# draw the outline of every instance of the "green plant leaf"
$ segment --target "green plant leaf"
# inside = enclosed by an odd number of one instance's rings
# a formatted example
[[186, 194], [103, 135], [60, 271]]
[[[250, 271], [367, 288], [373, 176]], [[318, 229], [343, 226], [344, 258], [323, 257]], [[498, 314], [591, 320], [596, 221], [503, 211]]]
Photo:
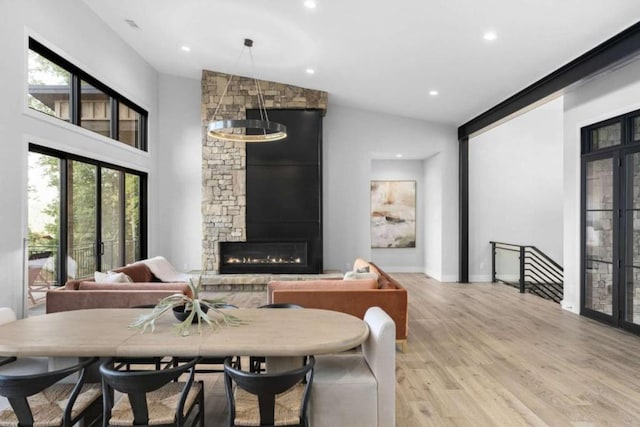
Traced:
[[[238, 326], [247, 323], [238, 318], [221, 310], [220, 305], [226, 304], [225, 297], [208, 299], [199, 299], [199, 294], [201, 287], [201, 275], [195, 284], [191, 277], [188, 284], [193, 297], [179, 293], [168, 296], [160, 300], [156, 306], [148, 313], [138, 316], [128, 327], [140, 329], [142, 334], [149, 328], [153, 334], [155, 327], [155, 320], [175, 307], [185, 305], [185, 312], [190, 312], [184, 321], [174, 325], [174, 327], [179, 335], [184, 336], [189, 335], [194, 318], [197, 319], [197, 330], [200, 334], [202, 330], [202, 324], [206, 324], [213, 330], [226, 326]], [[203, 310], [203, 306], [208, 307], [208, 313]], [[212, 317], [208, 314], [217, 314], [218, 316]]]

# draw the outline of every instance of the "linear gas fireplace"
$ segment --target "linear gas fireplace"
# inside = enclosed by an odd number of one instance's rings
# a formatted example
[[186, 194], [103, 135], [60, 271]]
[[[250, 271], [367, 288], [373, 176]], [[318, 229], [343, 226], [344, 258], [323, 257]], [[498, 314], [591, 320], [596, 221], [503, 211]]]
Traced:
[[224, 274], [237, 273], [270, 273], [274, 274], [293, 273], [303, 273], [309, 270], [308, 241], [274, 242], [220, 242], [220, 273]]

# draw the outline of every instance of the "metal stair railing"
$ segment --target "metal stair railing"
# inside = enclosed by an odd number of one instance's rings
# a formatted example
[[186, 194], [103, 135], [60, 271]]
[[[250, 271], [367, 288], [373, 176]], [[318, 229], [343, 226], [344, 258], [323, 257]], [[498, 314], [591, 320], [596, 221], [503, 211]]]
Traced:
[[[563, 287], [564, 279], [563, 268], [546, 254], [533, 245], [520, 245], [491, 241], [492, 251], [492, 282], [499, 282], [519, 288], [521, 293], [528, 292], [549, 300], [560, 303], [563, 298]], [[518, 253], [517, 282], [513, 280], [514, 276], [500, 275], [496, 257], [499, 251], [505, 251], [505, 253]], [[511, 270], [515, 271], [513, 264]]]

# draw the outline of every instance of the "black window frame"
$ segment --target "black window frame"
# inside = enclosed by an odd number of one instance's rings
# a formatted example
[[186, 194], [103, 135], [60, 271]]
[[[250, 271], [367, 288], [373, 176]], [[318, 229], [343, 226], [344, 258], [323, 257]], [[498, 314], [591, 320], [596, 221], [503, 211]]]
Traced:
[[[106, 168], [128, 174], [138, 176], [140, 180], [139, 197], [140, 238], [140, 260], [148, 258], [148, 235], [147, 230], [148, 216], [148, 173], [102, 161], [69, 153], [29, 142], [28, 147], [29, 152], [36, 153], [58, 158], [61, 162], [60, 170], [61, 175], [60, 202], [60, 224], [58, 253], [66, 253], [67, 243], [67, 228], [68, 215], [67, 190], [68, 184], [67, 175], [67, 162], [76, 161], [96, 166], [98, 178], [96, 192], [100, 198], [102, 169]], [[58, 257], [57, 271], [59, 276], [56, 281], [61, 286], [65, 284], [67, 276], [67, 266], [62, 257]], [[97, 203], [96, 234], [97, 238], [96, 245], [100, 244], [102, 238], [101, 233], [102, 223], [100, 202]], [[100, 257], [96, 257], [96, 268], [101, 271]], [[124, 192], [120, 203], [124, 206], [126, 196]], [[122, 260], [126, 259], [123, 252]], [[126, 239], [123, 234], [122, 241]]]
[[[110, 139], [121, 143], [127, 146], [138, 149], [142, 151], [148, 151], [148, 112], [131, 100], [119, 93], [51, 50], [33, 38], [29, 36], [28, 48], [71, 74], [69, 103], [70, 102], [70, 123], [81, 128], [81, 101], [80, 96], [81, 90], [80, 86], [83, 81], [103, 92], [111, 98]], [[119, 140], [119, 105], [122, 104], [135, 111], [140, 115], [139, 132], [137, 144], [133, 146]]]

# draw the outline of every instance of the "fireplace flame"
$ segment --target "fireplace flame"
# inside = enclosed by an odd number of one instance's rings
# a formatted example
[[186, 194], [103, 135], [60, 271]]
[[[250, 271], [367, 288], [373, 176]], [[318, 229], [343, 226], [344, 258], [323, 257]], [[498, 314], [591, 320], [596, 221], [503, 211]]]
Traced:
[[289, 258], [275, 257], [267, 256], [266, 258], [236, 257], [226, 257], [226, 264], [301, 264], [303, 260], [299, 257], [293, 258]]

